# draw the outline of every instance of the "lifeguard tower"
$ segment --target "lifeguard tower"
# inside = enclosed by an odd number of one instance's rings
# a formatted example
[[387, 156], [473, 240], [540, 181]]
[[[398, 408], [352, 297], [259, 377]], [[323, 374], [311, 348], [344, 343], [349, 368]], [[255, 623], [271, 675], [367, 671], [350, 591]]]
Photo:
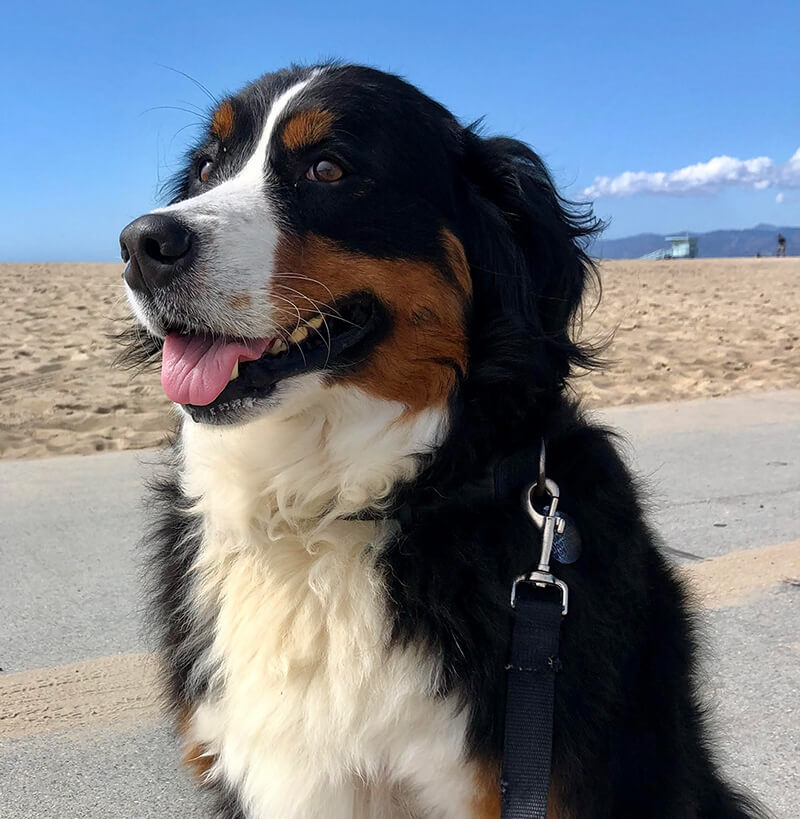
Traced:
[[666, 248], [660, 248], [639, 258], [643, 259], [661, 259], [684, 258], [695, 258], [698, 254], [698, 245], [697, 238], [686, 234], [681, 236], [669, 236], [665, 237], [665, 241], [670, 243], [670, 247]]
[[670, 251], [670, 258], [693, 258], [697, 257], [698, 251], [697, 237], [691, 237], [686, 234], [682, 236], [671, 236], [665, 237], [665, 241], [669, 242], [671, 246]]

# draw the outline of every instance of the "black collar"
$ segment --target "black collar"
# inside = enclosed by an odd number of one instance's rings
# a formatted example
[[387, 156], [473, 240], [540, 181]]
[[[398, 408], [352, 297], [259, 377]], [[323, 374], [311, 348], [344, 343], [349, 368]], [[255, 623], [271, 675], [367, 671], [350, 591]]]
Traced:
[[396, 503], [385, 509], [367, 509], [348, 518], [359, 520], [396, 520], [404, 530], [409, 530], [418, 522], [441, 510], [444, 506], [451, 508], [468, 508], [478, 505], [490, 505], [519, 499], [523, 490], [539, 480], [541, 448], [537, 446], [516, 451], [510, 455], [498, 460], [481, 475], [445, 490], [432, 486], [416, 487], [401, 493]]

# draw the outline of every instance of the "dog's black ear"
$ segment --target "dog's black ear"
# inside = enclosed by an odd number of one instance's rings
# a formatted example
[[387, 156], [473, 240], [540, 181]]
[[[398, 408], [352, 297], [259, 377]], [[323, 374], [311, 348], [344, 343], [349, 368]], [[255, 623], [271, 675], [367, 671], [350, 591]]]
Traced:
[[461, 176], [463, 181], [461, 218], [463, 239], [473, 278], [475, 310], [511, 317], [523, 322], [528, 332], [561, 351], [566, 376], [570, 362], [588, 363], [586, 353], [573, 343], [570, 332], [573, 318], [580, 305], [587, 279], [596, 273], [585, 249], [588, 239], [602, 227], [589, 206], [573, 204], [561, 197], [540, 157], [524, 143], [508, 138], [482, 138], [469, 127], [462, 134]]

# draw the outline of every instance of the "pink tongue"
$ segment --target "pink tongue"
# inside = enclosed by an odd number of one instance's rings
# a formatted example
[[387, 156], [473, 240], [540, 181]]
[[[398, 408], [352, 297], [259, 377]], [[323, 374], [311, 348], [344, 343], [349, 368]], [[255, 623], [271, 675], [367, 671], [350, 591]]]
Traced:
[[228, 383], [235, 363], [239, 361], [251, 361], [260, 358], [272, 343], [272, 339], [260, 339], [241, 342], [201, 335], [186, 336], [170, 332], [163, 344], [161, 382], [168, 399], [181, 404], [208, 405], [220, 395]]

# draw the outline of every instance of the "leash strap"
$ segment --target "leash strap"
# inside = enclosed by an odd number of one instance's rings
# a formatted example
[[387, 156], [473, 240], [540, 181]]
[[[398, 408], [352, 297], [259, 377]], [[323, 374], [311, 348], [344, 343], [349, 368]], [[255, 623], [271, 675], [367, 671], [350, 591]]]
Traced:
[[541, 549], [537, 569], [516, 578], [511, 591], [511, 605], [515, 614], [507, 674], [507, 696], [501, 790], [501, 819], [546, 819], [547, 803], [550, 781], [556, 673], [560, 670], [559, 645], [561, 621], [568, 611], [568, 588], [564, 582], [554, 577], [550, 571], [550, 560], [555, 535], [564, 535], [566, 522], [557, 512], [560, 492], [557, 483], [545, 477], [544, 441], [541, 448], [539, 480], [528, 487], [523, 496], [523, 506], [542, 534]]
[[501, 778], [501, 819], [545, 819], [550, 777], [554, 702], [555, 676], [559, 668], [559, 635], [562, 616], [562, 598], [557, 587], [540, 588], [532, 583], [520, 583], [516, 591], [516, 605], [507, 682], [507, 698], [503, 766]]

